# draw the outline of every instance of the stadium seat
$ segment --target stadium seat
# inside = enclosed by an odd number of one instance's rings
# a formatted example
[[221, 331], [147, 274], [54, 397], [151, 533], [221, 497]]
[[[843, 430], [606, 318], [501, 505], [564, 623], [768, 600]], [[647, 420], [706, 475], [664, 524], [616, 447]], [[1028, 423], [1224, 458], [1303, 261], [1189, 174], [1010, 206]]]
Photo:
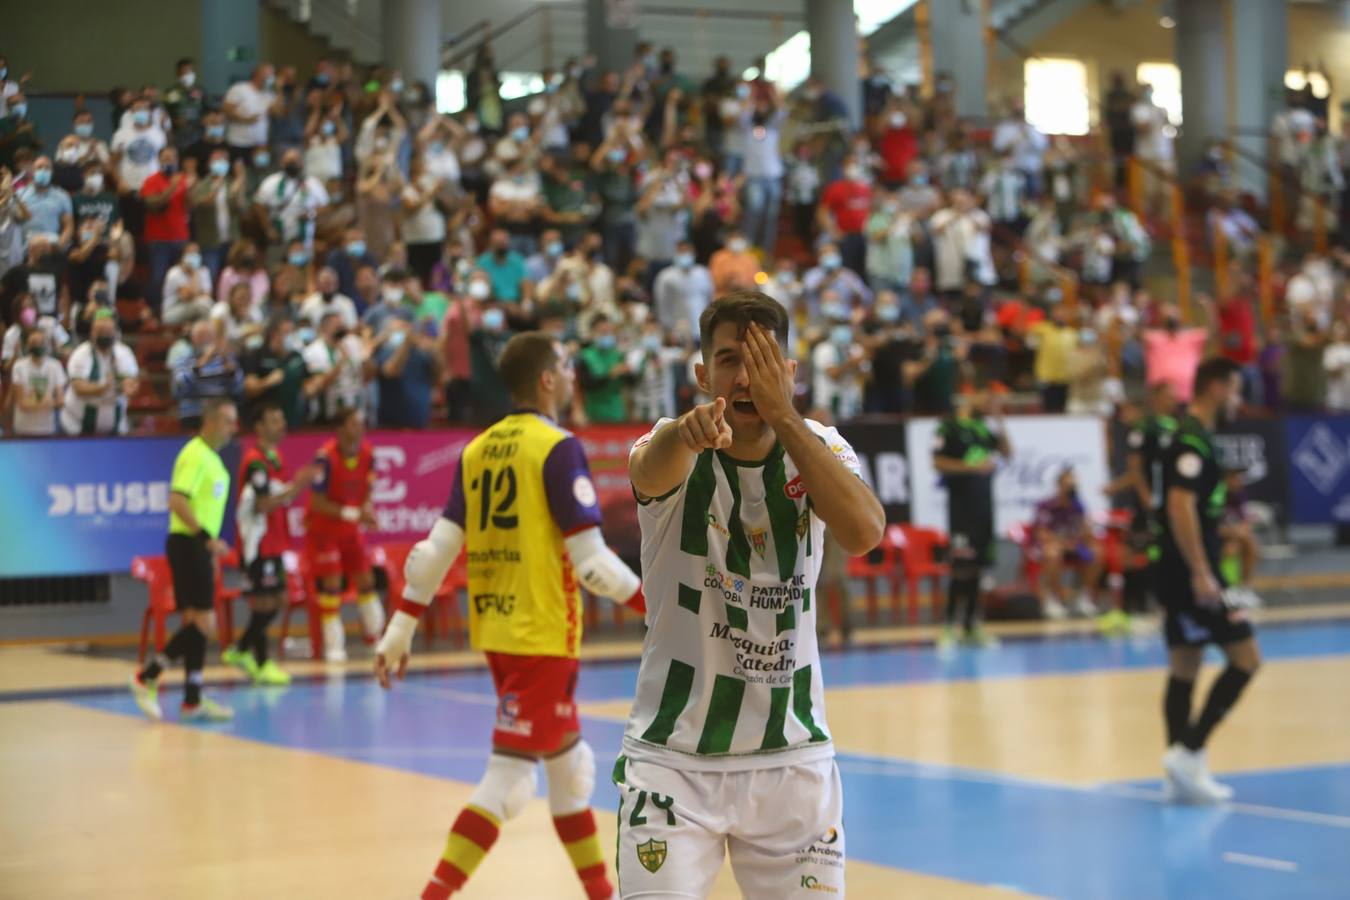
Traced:
[[282, 612], [278, 657], [284, 660], [286, 653], [286, 641], [289, 631], [289, 621], [293, 611], [298, 608], [305, 613], [312, 658], [320, 658], [319, 649], [323, 643], [320, 617], [313, 604], [314, 595], [307, 580], [307, 572], [302, 555], [292, 551], [285, 551], [283, 555], [283, 566], [286, 572], [287, 596]]
[[[902, 588], [900, 578], [901, 565], [898, 526], [888, 526], [878, 547], [868, 554], [849, 558], [847, 565], [848, 578], [865, 580], [869, 624], [876, 624], [878, 601], [876, 582], [878, 578], [887, 579], [890, 589], [893, 621], [898, 622], [901, 616]], [[915, 599], [911, 598], [912, 606]]]
[[940, 580], [949, 574], [950, 566], [940, 560], [940, 553], [948, 544], [948, 537], [936, 529], [907, 525], [896, 525], [889, 528], [894, 530], [892, 539], [899, 546], [901, 565], [903, 570], [909, 602], [910, 622], [916, 622], [920, 599], [919, 588], [922, 579], [929, 579], [934, 622], [941, 621], [943, 598]]
[[[169, 616], [177, 612], [171, 572], [165, 556], [138, 556], [133, 558], [131, 566], [131, 575], [146, 584], [148, 592], [147, 606], [143, 614], [138, 650], [138, 663], [143, 663], [146, 655], [150, 628], [152, 621], [154, 625], [154, 644], [156, 652], [162, 652], [166, 643], [166, 624]], [[226, 611], [226, 605], [218, 582], [214, 603], [222, 645], [228, 645], [232, 639], [224, 632]]]
[[233, 643], [233, 603], [242, 596], [242, 590], [238, 588], [227, 588], [224, 583], [224, 570], [227, 566], [235, 569], [239, 568], [239, 555], [237, 549], [231, 548], [228, 554], [219, 559], [215, 574], [216, 595], [215, 604], [218, 615], [218, 626], [221, 645], [226, 648]]
[[[460, 590], [467, 587], [466, 557], [462, 551], [451, 567], [429, 606], [427, 619], [423, 633], [425, 643], [429, 646], [434, 638], [448, 632], [457, 644], [462, 644], [464, 639], [464, 624], [460, 609], [458, 594]], [[413, 544], [404, 542], [392, 542], [379, 545], [388, 586], [388, 597], [401, 599], [404, 586], [404, 564]]]

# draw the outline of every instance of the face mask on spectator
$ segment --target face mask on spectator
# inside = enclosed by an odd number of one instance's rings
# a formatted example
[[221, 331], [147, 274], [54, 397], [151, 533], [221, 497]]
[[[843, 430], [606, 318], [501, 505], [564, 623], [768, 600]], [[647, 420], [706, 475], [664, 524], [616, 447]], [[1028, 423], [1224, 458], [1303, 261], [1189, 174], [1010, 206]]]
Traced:
[[288, 259], [291, 265], [302, 267], [308, 263], [309, 259], [308, 253], [304, 251], [297, 251], [289, 254]]
[[1085, 346], [1090, 346], [1095, 344], [1097, 340], [1097, 335], [1094, 329], [1082, 329], [1079, 334], [1079, 343]]
[[919, 186], [927, 186], [929, 183], [929, 176], [925, 173], [916, 173], [910, 180], [912, 185]]
[[820, 262], [821, 266], [827, 270], [833, 270], [838, 269], [841, 263], [841, 256], [837, 253], [827, 253], [821, 257]]
[[476, 120], [468, 120], [464, 126], [467, 132], [471, 134], [477, 134], [480, 128], [480, 123]]
[[295, 335], [298, 339], [301, 345], [307, 345], [313, 342], [316, 336], [316, 330], [311, 326], [306, 325], [295, 332]]
[[795, 277], [793, 271], [789, 270], [780, 270], [776, 275], [778, 282], [785, 284], [789, 284], [793, 282]]
[[133, 112], [133, 121], [135, 125], [143, 127], [149, 124], [150, 119], [149, 110], [139, 109]]
[[561, 241], [557, 240], [553, 240], [546, 245], [545, 250], [548, 256], [556, 258], [562, 255], [564, 247]]
[[749, 85], [742, 83], [737, 85], [735, 90], [736, 96], [740, 99], [745, 99], [749, 97], [751, 92]]
[[253, 159], [256, 168], [263, 169], [269, 166], [271, 161], [270, 152], [259, 152], [254, 155]]
[[505, 324], [505, 317], [503, 311], [499, 309], [490, 309], [483, 312], [482, 323], [484, 328], [491, 331], [501, 331]]
[[405, 295], [404, 289], [400, 287], [384, 287], [382, 294], [386, 303], [393, 305], [401, 303]]
[[229, 161], [226, 159], [215, 159], [210, 162], [210, 171], [212, 175], [219, 177], [223, 177], [229, 173]]
[[728, 242], [728, 248], [731, 252], [739, 254], [744, 252], [747, 248], [747, 243], [745, 239], [737, 237]]
[[575, 282], [569, 282], [565, 288], [565, 295], [567, 299], [574, 302], [579, 300], [581, 296], [581, 287], [579, 283]]
[[275, 76], [270, 74], [264, 78], [263, 85], [263, 89], [270, 91], [275, 84]]
[[358, 240], [347, 242], [346, 247], [348, 255], [355, 257], [362, 257], [366, 252], [366, 245], [364, 241]]
[[650, 315], [650, 308], [644, 304], [638, 303], [630, 306], [629, 315], [632, 321], [639, 325], [644, 324], [648, 319]]
[[674, 260], [676, 266], [682, 269], [688, 269], [694, 264], [694, 255], [688, 252], [676, 253]]
[[194, 269], [201, 265], [201, 257], [200, 253], [193, 252], [184, 254], [182, 260], [185, 266]]
[[852, 327], [846, 324], [840, 324], [832, 327], [830, 334], [832, 342], [838, 345], [845, 345], [852, 342]]
[[893, 323], [898, 321], [900, 317], [900, 311], [898, 306], [891, 304], [881, 305], [876, 307], [876, 316], [879, 321], [887, 323]]
[[284, 171], [287, 176], [294, 179], [300, 177], [303, 170], [301, 164], [293, 162], [285, 164]]
[[189, 71], [180, 76], [180, 82], [184, 88], [191, 88], [195, 84], [196, 76], [195, 72]]
[[821, 312], [824, 317], [831, 319], [842, 319], [846, 317], [847, 313], [845, 308], [841, 303], [835, 302], [822, 304]]
[[894, 128], [903, 128], [907, 122], [907, 118], [904, 113], [897, 112], [891, 114], [889, 118], [890, 125]]
[[205, 134], [208, 139], [217, 141], [223, 139], [225, 132], [225, 127], [222, 125], [211, 125], [206, 127]]
[[26, 116], [27, 108], [26, 102], [22, 103], [17, 103], [10, 106], [10, 114], [21, 120]]
[[41, 186], [46, 186], [50, 184], [52, 172], [50, 168], [40, 168], [33, 171], [33, 180], [36, 185]]
[[845, 167], [844, 172], [845, 178], [852, 181], [859, 181], [863, 179], [863, 174], [861, 168], [855, 165], [852, 165]]
[[330, 120], [325, 120], [321, 125], [321, 133], [326, 136], [330, 136], [334, 134], [336, 129], [335, 123]]
[[479, 300], [485, 300], [490, 294], [490, 285], [481, 279], [470, 282], [468, 289], [469, 296]]
[[656, 352], [660, 350], [663, 345], [661, 335], [657, 333], [650, 333], [643, 336], [642, 343], [644, 348], [649, 352]]
[[114, 337], [111, 335], [97, 335], [94, 339], [95, 346], [99, 349], [105, 351], [111, 349], [114, 343]]
[[608, 159], [615, 164], [622, 163], [625, 159], [627, 154], [625, 150], [621, 148], [613, 148], [608, 153]]
[[37, 313], [36, 308], [28, 307], [21, 310], [19, 318], [21, 323], [25, 328], [29, 328], [33, 327], [37, 319]]
[[102, 305], [107, 305], [110, 299], [108, 290], [98, 290], [93, 292], [92, 298], [95, 303]]
[[161, 166], [164, 175], [172, 175], [176, 173], [178, 169], [178, 164], [176, 163], [166, 163]]
[[598, 335], [594, 341], [596, 347], [603, 349], [611, 349], [615, 347], [617, 342], [616, 336], [612, 334]]
[[398, 79], [396, 78], [391, 81], [389, 85], [390, 89], [395, 93], [401, 93], [404, 88], [404, 83], [402, 79]]
[[90, 123], [83, 123], [77, 123], [74, 127], [74, 133], [81, 138], [87, 138], [91, 136], [93, 132], [93, 125]]
[[85, 176], [84, 186], [90, 193], [97, 193], [102, 190], [104, 177], [102, 173], [92, 173]]
[[29, 355], [39, 360], [46, 356], [47, 349], [45, 345], [40, 343], [31, 345], [28, 348]]

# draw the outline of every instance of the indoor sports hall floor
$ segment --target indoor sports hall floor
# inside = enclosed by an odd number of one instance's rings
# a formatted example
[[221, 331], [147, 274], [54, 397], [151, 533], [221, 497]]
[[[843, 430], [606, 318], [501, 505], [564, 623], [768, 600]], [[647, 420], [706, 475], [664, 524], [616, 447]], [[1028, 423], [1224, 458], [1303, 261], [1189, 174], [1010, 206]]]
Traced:
[[[1222, 808], [1177, 808], [1159, 802], [1161, 644], [1155, 633], [1111, 641], [1070, 628], [1017, 630], [1000, 649], [939, 658], [930, 647], [884, 632], [870, 645], [825, 656], [828, 710], [845, 785], [849, 894], [854, 898], [1056, 897], [1061, 898], [1346, 898], [1350, 889], [1350, 606], [1267, 611], [1260, 633], [1267, 664], [1210, 750], [1212, 767], [1237, 789], [1237, 802]], [[231, 725], [190, 727], [145, 722], [120, 686], [130, 667], [125, 662], [28, 647], [0, 651], [0, 898], [415, 898], [440, 851], [446, 829], [481, 771], [494, 708], [489, 677], [466, 654], [422, 656], [409, 680], [385, 695], [356, 661], [335, 677], [308, 663], [290, 689], [214, 688], [238, 713]], [[581, 898], [540, 799], [525, 815], [511, 823], [465, 893], [468, 898]], [[582, 666], [583, 727], [602, 764], [596, 807], [613, 812], [617, 795], [602, 776], [616, 753], [637, 669], [632, 661], [596, 660]], [[739, 897], [725, 870], [714, 897]], [[614, 817], [601, 815], [605, 846], [613, 847]], [[177, 690], [165, 691], [166, 711], [172, 719]]]

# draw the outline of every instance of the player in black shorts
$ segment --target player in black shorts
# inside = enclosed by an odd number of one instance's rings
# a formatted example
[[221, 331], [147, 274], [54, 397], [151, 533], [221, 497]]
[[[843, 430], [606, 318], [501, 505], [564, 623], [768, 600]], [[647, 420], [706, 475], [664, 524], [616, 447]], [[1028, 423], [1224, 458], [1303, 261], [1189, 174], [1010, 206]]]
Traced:
[[993, 474], [996, 467], [995, 453], [1009, 459], [1011, 450], [1000, 406], [987, 389], [968, 387], [963, 394], [956, 414], [943, 420], [934, 439], [934, 467], [943, 477], [947, 488], [951, 565], [946, 623], [938, 641], [939, 649], [948, 649], [956, 643], [955, 625], [959, 607], [963, 606], [964, 642], [978, 646], [990, 646], [998, 642], [981, 629], [978, 622], [980, 583], [983, 572], [992, 566], [995, 540], [994, 525]]
[[[1168, 747], [1163, 759], [1169, 796], [1184, 802], [1215, 803], [1232, 797], [1232, 789], [1215, 782], [1207, 767], [1203, 748], [1212, 732], [1236, 702], [1260, 664], [1260, 654], [1245, 612], [1226, 603], [1221, 575], [1221, 542], [1219, 530], [1226, 497], [1224, 474], [1211, 433], [1220, 420], [1235, 413], [1241, 397], [1241, 373], [1235, 362], [1213, 357], [1201, 364], [1195, 376], [1194, 398], [1162, 456], [1163, 492], [1159, 554], [1154, 573], [1155, 589], [1165, 611], [1165, 633], [1169, 651], [1169, 672], [1164, 705]], [[1191, 719], [1192, 694], [1202, 663], [1205, 644], [1218, 644], [1229, 662], [1212, 686], [1198, 719]]]

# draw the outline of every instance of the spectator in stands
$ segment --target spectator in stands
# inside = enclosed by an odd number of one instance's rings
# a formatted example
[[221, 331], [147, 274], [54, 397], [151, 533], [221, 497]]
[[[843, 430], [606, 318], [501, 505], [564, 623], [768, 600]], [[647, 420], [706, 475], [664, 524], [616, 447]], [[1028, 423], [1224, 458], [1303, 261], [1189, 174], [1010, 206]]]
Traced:
[[818, 258], [818, 265], [807, 271], [803, 277], [803, 289], [809, 312], [813, 315], [820, 311], [825, 293], [829, 291], [837, 295], [849, 309], [871, 303], [872, 293], [860, 276], [852, 270], [842, 266], [842, 257], [837, 246], [831, 242], [821, 246]]
[[761, 269], [760, 259], [751, 248], [747, 238], [737, 229], [731, 229], [728, 233], [725, 246], [713, 254], [709, 263], [708, 270], [711, 275], [716, 295], [720, 295], [735, 290], [752, 290], [756, 288], [756, 276]]
[[1116, 185], [1122, 187], [1125, 183], [1125, 159], [1134, 154], [1136, 136], [1133, 120], [1134, 94], [1127, 86], [1124, 73], [1118, 70], [1111, 73], [1111, 85], [1102, 104], [1104, 121], [1112, 154], [1116, 162]]
[[1073, 603], [1073, 612], [1084, 617], [1094, 617], [1098, 611], [1096, 600], [1102, 573], [1100, 546], [1093, 533], [1084, 507], [1078, 493], [1076, 476], [1072, 468], [1065, 468], [1057, 478], [1055, 496], [1037, 504], [1032, 527], [1034, 546], [1029, 548], [1042, 563], [1042, 609], [1048, 619], [1062, 619], [1067, 615], [1070, 595], [1063, 576], [1066, 566], [1080, 573], [1081, 585], [1077, 598]]
[[1292, 315], [1294, 326], [1286, 345], [1283, 385], [1283, 394], [1286, 410], [1295, 413], [1317, 413], [1325, 408], [1327, 392], [1325, 353], [1330, 338], [1312, 309], [1305, 309]]
[[187, 149], [202, 137], [201, 121], [206, 107], [206, 96], [204, 91], [197, 83], [196, 67], [192, 59], [184, 58], [177, 61], [175, 83], [169, 86], [163, 94], [165, 108], [169, 116], [174, 144], [183, 154], [184, 159], [188, 158]]
[[217, 301], [212, 308], [210, 315], [211, 320], [224, 330], [227, 339], [237, 346], [241, 345], [251, 350], [261, 345], [263, 320], [261, 308], [253, 303], [250, 286], [245, 282], [238, 282], [233, 285], [226, 302]]
[[204, 265], [199, 246], [190, 241], [184, 247], [179, 263], [169, 270], [164, 280], [162, 319], [165, 324], [173, 326], [206, 318], [210, 314], [213, 303], [210, 275]]
[[116, 170], [118, 190], [122, 202], [121, 215], [129, 232], [134, 235], [142, 234], [145, 216], [145, 205], [141, 198], [141, 187], [150, 176], [159, 172], [161, 152], [169, 141], [160, 126], [152, 121], [149, 102], [139, 97], [131, 106], [129, 124], [121, 127], [114, 134], [111, 145], [114, 166]]
[[22, 354], [29, 334], [35, 331], [44, 335], [49, 355], [63, 353], [71, 337], [56, 316], [40, 315], [33, 295], [22, 289], [14, 298], [12, 306], [12, 323], [6, 328], [0, 346], [0, 367], [7, 373]]
[[862, 395], [861, 379], [869, 369], [868, 361], [863, 347], [856, 339], [848, 310], [836, 299], [821, 310], [830, 328], [823, 338], [816, 343], [811, 354], [811, 368], [813, 379], [812, 406], [828, 410], [832, 419], [846, 420], [862, 413]]
[[578, 379], [582, 388], [587, 420], [594, 424], [624, 422], [627, 415], [625, 386], [631, 370], [626, 357], [626, 350], [620, 346], [613, 321], [605, 315], [595, 316], [591, 323], [591, 342], [578, 353]]
[[276, 104], [270, 112], [269, 135], [269, 145], [280, 151], [303, 148], [305, 119], [304, 92], [297, 88], [297, 79], [295, 67], [287, 65], [280, 68], [277, 73], [275, 86]]
[[603, 235], [605, 261], [617, 270], [625, 269], [633, 256], [636, 237], [635, 205], [638, 199], [632, 158], [637, 152], [632, 148], [628, 122], [620, 121], [592, 155], [591, 163], [594, 189], [601, 201], [600, 227]]
[[655, 319], [667, 328], [675, 328], [681, 324], [687, 326], [689, 334], [699, 335], [698, 319], [715, 297], [715, 289], [713, 278], [709, 270], [695, 261], [693, 244], [687, 240], [677, 243], [673, 264], [657, 275], [653, 290]]
[[186, 431], [193, 431], [200, 427], [204, 402], [212, 398], [226, 398], [237, 399], [243, 387], [244, 375], [233, 349], [222, 329], [218, 329], [213, 322], [203, 319], [194, 323], [189, 330], [190, 351], [172, 364], [172, 389], [180, 425]]
[[321, 91], [311, 91], [307, 103], [308, 109], [304, 135], [305, 142], [303, 165], [305, 172], [327, 184], [334, 180], [341, 180], [345, 171], [343, 158], [350, 136], [344, 117], [343, 101], [340, 95], [331, 99]]
[[[516, 148], [502, 175], [494, 181], [489, 191], [489, 209], [498, 228], [507, 232], [510, 249], [521, 257], [531, 256], [538, 248], [537, 236], [540, 219], [545, 208], [540, 182], [533, 168], [531, 155]], [[517, 136], [520, 131], [528, 134], [528, 127], [518, 121], [515, 127]]]
[[338, 291], [354, 299], [358, 296], [356, 281], [356, 273], [361, 266], [378, 267], [379, 262], [369, 250], [363, 229], [359, 227], [352, 227], [345, 230], [342, 246], [330, 251], [325, 262], [337, 272], [339, 283]]
[[1156, 216], [1161, 212], [1168, 181], [1175, 173], [1175, 160], [1173, 147], [1172, 128], [1166, 111], [1154, 102], [1154, 88], [1148, 84], [1141, 84], [1138, 98], [1131, 111], [1131, 118], [1135, 131], [1135, 154], [1142, 164], [1145, 204], [1151, 215]]
[[10, 393], [14, 406], [13, 433], [19, 436], [47, 437], [57, 434], [56, 412], [63, 404], [67, 381], [66, 373], [59, 359], [50, 353], [48, 336], [36, 327], [24, 334], [26, 353], [15, 362], [10, 372], [12, 387]]
[[383, 258], [397, 238], [398, 211], [404, 180], [398, 165], [397, 153], [406, 128], [391, 99], [382, 95], [379, 107], [366, 119], [356, 140], [355, 153], [359, 168], [356, 185], [356, 204], [357, 220], [364, 233], [370, 251], [377, 258]]
[[258, 185], [253, 200], [260, 208], [267, 225], [268, 257], [273, 263], [283, 258], [286, 243], [297, 240], [312, 241], [315, 218], [330, 200], [320, 180], [304, 173], [301, 152], [293, 147], [284, 152], [281, 159], [282, 169], [269, 175]]
[[1245, 399], [1255, 401], [1259, 395], [1260, 382], [1258, 360], [1257, 322], [1254, 312], [1257, 301], [1254, 282], [1241, 263], [1235, 260], [1229, 265], [1230, 293], [1219, 302], [1217, 309], [1218, 353], [1240, 365], [1242, 369]]
[[67, 320], [70, 304], [65, 265], [55, 244], [46, 235], [36, 234], [28, 241], [26, 257], [23, 262], [8, 269], [0, 282], [0, 308], [8, 308], [20, 293], [32, 294], [39, 316], [53, 316], [63, 321]]
[[890, 192], [879, 192], [866, 224], [867, 247], [866, 251], [867, 279], [872, 289], [878, 292], [882, 290], [899, 291], [910, 282], [913, 273], [915, 240], [922, 237], [922, 229], [911, 216], [902, 212], [897, 198]]
[[370, 332], [377, 335], [383, 332], [388, 319], [397, 318], [410, 325], [414, 322], [413, 311], [407, 303], [407, 292], [406, 285], [409, 279], [406, 273], [401, 270], [390, 270], [385, 272], [380, 281], [380, 290], [377, 300], [369, 306], [362, 315], [362, 322]]
[[[116, 194], [108, 188], [104, 172], [106, 166], [95, 159], [84, 163], [82, 170], [82, 182], [79, 190], [71, 195], [72, 213], [77, 224], [88, 218], [96, 218], [100, 220], [111, 240], [118, 240], [121, 230], [119, 209]], [[116, 232], [112, 232], [113, 226], [117, 226]]]
[[227, 300], [234, 285], [241, 282], [249, 285], [254, 305], [261, 308], [266, 300], [269, 292], [269, 281], [267, 271], [259, 262], [256, 246], [250, 241], [245, 239], [236, 241], [232, 244], [227, 257], [226, 265], [217, 284], [216, 297], [221, 301]]
[[540, 235], [539, 251], [526, 259], [526, 278], [537, 286], [554, 273], [564, 254], [564, 245], [560, 231], [551, 227]]
[[275, 84], [274, 67], [269, 63], [260, 63], [255, 66], [250, 79], [233, 84], [224, 95], [223, 110], [226, 121], [226, 140], [229, 145], [232, 161], [247, 161], [255, 155], [255, 149], [269, 146], [270, 117], [282, 109], [282, 99], [274, 92]]
[[315, 292], [309, 295], [301, 304], [298, 311], [299, 318], [313, 326], [317, 327], [322, 319], [329, 314], [337, 314], [346, 329], [356, 329], [358, 322], [358, 315], [356, 305], [353, 300], [339, 291], [337, 273], [330, 267], [324, 267], [317, 272]]
[[477, 119], [487, 131], [495, 131], [501, 127], [502, 117], [502, 105], [500, 95], [501, 83], [494, 64], [492, 47], [485, 42], [476, 51], [472, 68], [467, 74], [465, 81], [466, 104], [468, 109], [475, 113]]
[[268, 321], [261, 346], [247, 353], [243, 360], [244, 379], [243, 394], [247, 417], [250, 421], [259, 409], [271, 404], [279, 405], [286, 414], [288, 426], [294, 428], [306, 424], [307, 410], [305, 389], [309, 374], [299, 347], [293, 337], [294, 327], [289, 319], [277, 317]]
[[1036, 345], [1035, 376], [1039, 386], [1042, 408], [1045, 413], [1063, 413], [1067, 405], [1071, 375], [1071, 364], [1078, 348], [1078, 330], [1072, 320], [1073, 312], [1062, 303], [1053, 308], [1050, 318], [1033, 325], [1030, 333]]
[[1026, 191], [1031, 198], [1039, 197], [1042, 190], [1042, 175], [1044, 167], [1044, 158], [1049, 145], [1048, 138], [1033, 125], [1026, 121], [1025, 106], [1021, 100], [1010, 103], [1008, 115], [995, 127], [991, 142], [994, 153], [1007, 160], [1008, 167], [1022, 174]]
[[878, 291], [870, 316], [864, 320], [864, 333], [860, 340], [867, 353], [871, 376], [866, 386], [864, 400], [865, 409], [869, 412], [896, 414], [906, 412], [910, 406], [908, 394], [903, 377], [903, 364], [917, 354], [919, 345], [913, 326], [902, 321], [899, 297], [891, 290]]
[[872, 189], [862, 166], [855, 161], [844, 166], [844, 177], [828, 185], [821, 198], [818, 220], [819, 229], [837, 247], [845, 266], [860, 277], [866, 277], [866, 242], [865, 226], [872, 207]]
[[[1172, 304], [1166, 304], [1162, 310], [1162, 328], [1149, 328], [1143, 334], [1146, 380], [1150, 386], [1166, 380], [1171, 385], [1179, 402], [1186, 403], [1191, 399], [1194, 373], [1203, 356], [1211, 336], [1208, 327], [1183, 328], [1180, 309]], [[1196, 305], [1206, 320], [1212, 319], [1212, 302], [1204, 295], [1197, 295]]]
[[34, 152], [41, 147], [42, 143], [33, 125], [27, 118], [28, 105], [25, 95], [21, 92], [16, 92], [10, 96], [6, 112], [0, 118], [0, 165], [15, 169], [21, 151]]
[[494, 228], [489, 238], [489, 248], [477, 259], [477, 268], [487, 273], [491, 281], [493, 299], [499, 302], [512, 304], [527, 303], [533, 299], [533, 285], [526, 279], [525, 258], [518, 252], [511, 249], [510, 234], [503, 228]]
[[1009, 152], [997, 157], [986, 171], [980, 182], [979, 189], [986, 199], [986, 209], [994, 225], [1011, 232], [1020, 237], [1026, 229], [1029, 220], [1026, 211], [1029, 197], [1032, 193], [1026, 174], [1016, 165], [1013, 154]]
[[141, 186], [140, 195], [145, 207], [144, 233], [150, 270], [147, 298], [156, 311], [160, 310], [163, 297], [163, 281], [168, 270], [181, 255], [190, 236], [187, 197], [188, 191], [196, 182], [196, 172], [180, 172], [178, 165], [178, 150], [171, 146], [165, 146], [159, 152], [159, 170], [147, 177]]
[[1078, 329], [1075, 352], [1069, 357], [1067, 403], [1065, 409], [1069, 414], [1103, 417], [1109, 417], [1118, 401], [1124, 397], [1120, 378], [1112, 376], [1112, 369], [1100, 336], [1096, 329], [1084, 326]]
[[205, 265], [213, 281], [219, 277], [231, 246], [239, 239], [241, 219], [247, 210], [249, 199], [246, 192], [245, 168], [242, 163], [236, 163], [232, 177], [228, 153], [223, 144], [210, 152], [202, 173], [187, 194], [191, 209], [191, 226], [201, 250]]
[[978, 187], [981, 173], [980, 160], [968, 127], [964, 125], [958, 125], [951, 137], [949, 147], [937, 156], [934, 162], [934, 170], [942, 186], [949, 191], [959, 188], [973, 191]]
[[312, 397], [310, 422], [323, 425], [335, 425], [341, 411], [348, 408], [365, 407], [366, 383], [373, 374], [373, 366], [369, 365], [366, 342], [344, 319], [340, 313], [331, 311], [323, 314], [318, 324], [317, 337], [302, 351], [306, 366], [311, 375], [305, 391]]
[[381, 427], [423, 429], [430, 421], [432, 388], [439, 382], [441, 358], [437, 351], [436, 340], [413, 327], [409, 317], [391, 316], [386, 319], [372, 350], [378, 373], [378, 420]]
[[[217, 108], [205, 110], [201, 120], [200, 134], [198, 138], [181, 151], [181, 158], [184, 162], [188, 159], [195, 159], [198, 173], [206, 173], [213, 153], [218, 150], [225, 151], [228, 164], [230, 148], [225, 139], [226, 127], [224, 113]], [[227, 171], [234, 166], [227, 164]]]
[[914, 404], [914, 413], [918, 415], [947, 415], [954, 409], [954, 399], [963, 351], [954, 340], [949, 316], [940, 308], [928, 314], [925, 321], [922, 346], [914, 358], [905, 362], [902, 369], [904, 380], [912, 393]]
[[51, 159], [40, 155], [34, 162], [32, 183], [17, 192], [17, 217], [23, 224], [23, 235], [26, 243], [36, 234], [46, 235], [60, 247], [68, 246], [73, 236], [74, 224], [72, 201], [68, 193], [52, 183], [53, 167]]
[[933, 235], [933, 252], [936, 265], [936, 287], [944, 297], [953, 298], [964, 288], [968, 275], [983, 285], [992, 285], [996, 279], [990, 242], [991, 220], [987, 213], [976, 206], [973, 194], [965, 189], [956, 189], [949, 193], [950, 205], [934, 213], [929, 224]]
[[1288, 281], [1285, 293], [1285, 302], [1289, 313], [1297, 318], [1306, 310], [1313, 313], [1321, 327], [1326, 327], [1330, 324], [1335, 295], [1335, 277], [1332, 267], [1326, 258], [1316, 253], [1310, 253], [1302, 259], [1301, 267]]
[[139, 369], [134, 353], [117, 339], [115, 317], [111, 310], [103, 310], [96, 314], [89, 341], [81, 344], [73, 351], [67, 363], [67, 372], [70, 380], [61, 414], [62, 429], [66, 435], [120, 435], [128, 432], [127, 401], [139, 388]]
[[1350, 412], [1350, 320], [1343, 315], [1332, 323], [1323, 358], [1327, 387], [1325, 404], [1328, 410], [1338, 413]]

